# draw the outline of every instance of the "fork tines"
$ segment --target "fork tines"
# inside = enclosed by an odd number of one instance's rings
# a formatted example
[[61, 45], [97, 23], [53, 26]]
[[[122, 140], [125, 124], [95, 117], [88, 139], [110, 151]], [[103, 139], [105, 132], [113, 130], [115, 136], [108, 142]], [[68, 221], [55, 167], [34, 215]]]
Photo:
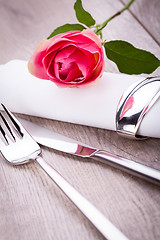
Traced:
[[0, 113], [0, 133], [2, 141], [0, 141], [0, 150], [4, 158], [9, 162], [15, 165], [23, 164], [28, 162], [36, 157], [40, 154], [41, 150], [39, 146], [21, 124], [7, 108], [2, 104], [1, 104], [3, 108], [4, 111]]
[[23, 137], [23, 133], [21, 131], [20, 127], [12, 113], [2, 104], [1, 104], [4, 110], [4, 113], [0, 112], [0, 131], [1, 139], [7, 146], [8, 144], [9, 139], [13, 140], [11, 141], [16, 141], [16, 139], [13, 133], [14, 131], [15, 135], [18, 131], [18, 134], [22, 137]]

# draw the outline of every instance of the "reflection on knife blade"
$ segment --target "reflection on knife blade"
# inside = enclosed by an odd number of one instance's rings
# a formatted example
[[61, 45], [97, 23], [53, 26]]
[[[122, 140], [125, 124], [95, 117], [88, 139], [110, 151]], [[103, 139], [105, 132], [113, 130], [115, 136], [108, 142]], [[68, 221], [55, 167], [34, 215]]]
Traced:
[[95, 148], [93, 148], [84, 144], [82, 144], [75, 140], [69, 138], [60, 134], [54, 132], [46, 128], [40, 126], [34, 123], [24, 119], [20, 118], [18, 118], [18, 119], [21, 123], [33, 137], [36, 141], [42, 145], [52, 148], [56, 150], [75, 155], [85, 157], [91, 157], [89, 156], [98, 150]]
[[42, 145], [52, 148], [56, 150], [83, 157], [87, 158], [91, 158], [104, 163], [126, 171], [134, 175], [150, 181], [156, 183], [160, 184], [160, 171], [144, 165], [116, 155], [110, 153], [106, 151], [101, 150], [94, 148], [62, 135], [54, 132], [29, 121], [24, 119], [18, 118], [21, 123], [33, 137], [36, 141]]

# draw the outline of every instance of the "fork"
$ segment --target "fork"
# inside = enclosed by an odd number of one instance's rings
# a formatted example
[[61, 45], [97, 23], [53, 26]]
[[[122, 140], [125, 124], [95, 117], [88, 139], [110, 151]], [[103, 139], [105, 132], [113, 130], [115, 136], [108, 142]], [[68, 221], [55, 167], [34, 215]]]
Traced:
[[10, 163], [14, 165], [24, 164], [32, 160], [35, 160], [49, 176], [65, 194], [74, 204], [90, 221], [99, 231], [106, 239], [111, 240], [127, 240], [128, 238], [117, 228], [113, 224], [95, 207], [75, 189], [64, 179], [60, 173], [59, 173], [48, 163], [40, 156], [41, 150], [37, 143], [11, 112], [7, 108], [7, 107], [1, 104], [4, 110], [4, 113], [0, 112], [0, 133], [1, 137], [0, 146], [0, 150], [5, 159]]

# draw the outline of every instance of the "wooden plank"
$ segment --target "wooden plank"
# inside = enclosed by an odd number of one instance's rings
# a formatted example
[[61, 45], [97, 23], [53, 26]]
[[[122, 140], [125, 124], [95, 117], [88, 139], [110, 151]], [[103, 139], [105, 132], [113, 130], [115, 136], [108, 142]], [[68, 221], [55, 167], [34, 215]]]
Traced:
[[[158, 44], [160, 45], [160, 6], [160, 2], [159, 0], [155, 0], [149, 1], [142, 0], [140, 1], [135, 1], [131, 7], [130, 8], [131, 13], [133, 14], [134, 18], [138, 20], [138, 21], [149, 34], [153, 39]], [[121, 2], [125, 3], [124, 4], [128, 3], [128, 0], [122, 0]]]
[[[0, 219], [0, 233], [1, 239], [6, 240], [10, 239], [14, 240], [19, 239], [46, 240], [50, 239], [63, 240], [70, 239], [85, 240], [104, 239], [100, 234], [59, 190], [55, 185], [42, 171], [35, 163], [16, 167], [10, 166], [0, 155], [0, 213], [2, 217]], [[131, 239], [135, 240], [148, 239], [155, 240], [160, 238], [159, 222], [160, 216], [160, 200], [159, 187], [153, 185], [115, 169], [92, 161], [87, 161], [43, 147], [43, 157], [49, 162], [53, 164], [58, 171], [78, 190], [89, 200], [127, 236]], [[0, 44], [0, 48], [1, 52], [0, 59], [1, 64], [12, 59], [18, 58], [28, 60], [36, 46], [42, 39], [47, 37], [54, 28], [67, 22], [77, 22], [72, 8], [74, 0], [44, 1], [40, 0], [36, 1], [29, 0], [25, 1], [16, 0], [14, 3], [10, 0], [7, 1], [1, 0], [0, 5], [0, 16], [1, 20], [0, 29], [1, 33]], [[143, 141], [134, 141], [119, 137], [115, 132], [89, 127], [61, 122], [33, 117], [25, 116], [24, 117], [56, 131], [83, 142], [145, 164], [160, 169], [160, 139], [151, 139]], [[104, 31], [104, 38], [108, 40], [116, 39], [120, 39], [128, 41], [138, 47], [151, 51], [160, 58], [159, 46], [148, 33], [129, 11], [128, 11], [111, 22]], [[89, 10], [97, 21], [100, 23], [124, 6], [120, 1], [106, 0], [83, 1], [85, 8]], [[118, 72], [115, 65], [106, 59], [106, 71]], [[137, 13], [143, 1], [144, 0], [140, 0], [136, 8]], [[155, 17], [153, 13], [150, 8], [150, 16]], [[154, 74], [160, 74], [159, 68]], [[156, 19], [160, 18], [156, 15]]]

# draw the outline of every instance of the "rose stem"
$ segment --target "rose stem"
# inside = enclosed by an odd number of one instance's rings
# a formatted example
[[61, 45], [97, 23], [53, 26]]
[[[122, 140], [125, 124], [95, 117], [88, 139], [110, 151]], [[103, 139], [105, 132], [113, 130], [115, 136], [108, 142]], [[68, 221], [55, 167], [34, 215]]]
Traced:
[[130, 0], [129, 3], [124, 6], [124, 8], [123, 8], [119, 11], [113, 15], [108, 19], [106, 20], [100, 25], [98, 27], [94, 32], [95, 32], [95, 34], [99, 35], [102, 29], [105, 28], [108, 23], [109, 22], [114, 18], [118, 16], [123, 12], [128, 9], [135, 0]]

